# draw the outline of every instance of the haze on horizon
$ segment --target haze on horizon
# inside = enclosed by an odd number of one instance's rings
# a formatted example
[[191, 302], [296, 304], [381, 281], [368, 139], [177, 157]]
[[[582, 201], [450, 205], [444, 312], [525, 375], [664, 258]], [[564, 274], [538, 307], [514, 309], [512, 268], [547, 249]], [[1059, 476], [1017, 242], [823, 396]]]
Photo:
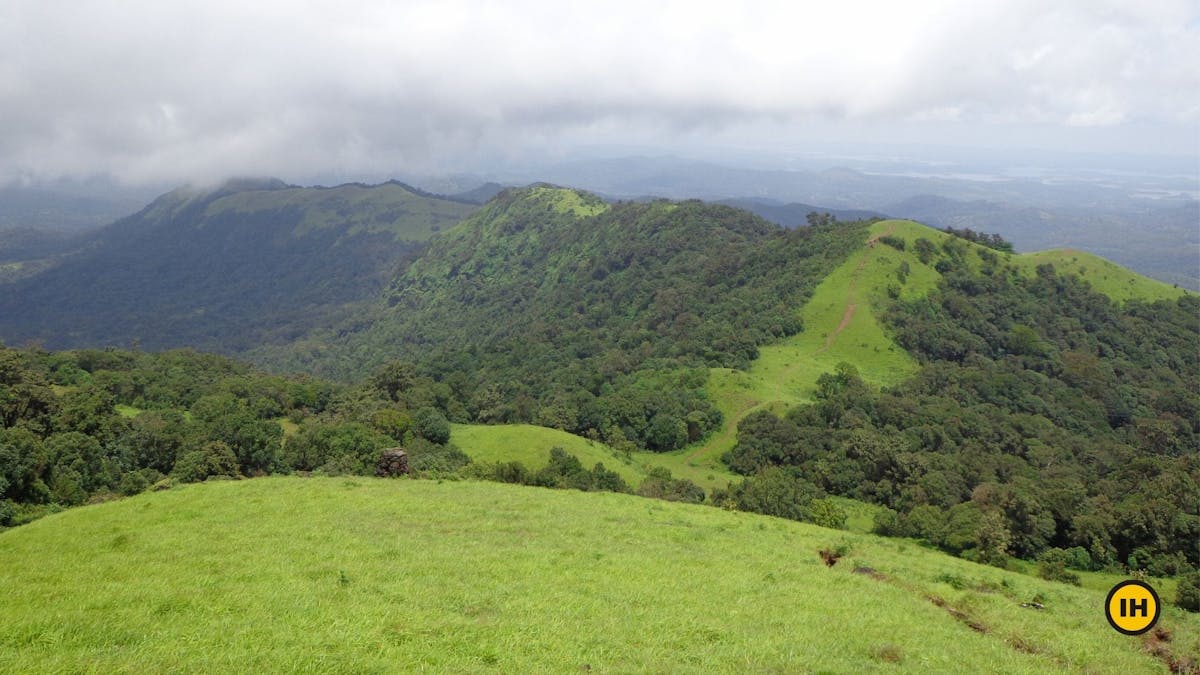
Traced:
[[567, 159], [615, 148], [705, 156], [804, 153], [847, 147], [864, 149], [927, 145], [966, 149], [1165, 156], [1177, 167], [1200, 163], [1200, 4], [1186, 0], [1071, 0], [1053, 3], [1018, 0], [806, 3], [613, 2], [591, 10], [543, 0], [391, 3], [371, 0], [245, 3], [222, 0], [172, 2], [6, 0], [0, 11], [0, 182], [108, 177], [131, 184], [217, 180], [232, 175], [274, 175], [296, 183], [331, 174], [351, 179], [419, 173], [470, 172], [513, 163]]

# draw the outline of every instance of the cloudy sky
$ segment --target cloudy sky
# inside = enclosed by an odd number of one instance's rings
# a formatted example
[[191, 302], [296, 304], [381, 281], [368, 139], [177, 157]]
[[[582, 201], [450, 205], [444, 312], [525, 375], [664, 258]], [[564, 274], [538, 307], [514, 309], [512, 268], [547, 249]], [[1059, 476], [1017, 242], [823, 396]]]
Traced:
[[577, 148], [614, 144], [672, 151], [726, 147], [801, 150], [811, 141], [906, 142], [1200, 156], [1200, 3], [1193, 0], [866, 0], [755, 2], [656, 1], [577, 3], [558, 0], [396, 2], [231, 0], [121, 2], [114, 0], [0, 0], [0, 178], [111, 175], [130, 182], [208, 180], [230, 175], [271, 174], [298, 181], [313, 175], [373, 176], [418, 171], [471, 171], [490, 161], [566, 158]]

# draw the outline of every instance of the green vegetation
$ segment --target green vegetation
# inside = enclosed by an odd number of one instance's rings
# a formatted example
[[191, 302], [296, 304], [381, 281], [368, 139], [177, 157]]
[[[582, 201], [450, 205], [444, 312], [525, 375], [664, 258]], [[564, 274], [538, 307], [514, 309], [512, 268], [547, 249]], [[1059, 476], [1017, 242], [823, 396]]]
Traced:
[[[1200, 300], [1071, 252], [1016, 256], [994, 235], [937, 232], [906, 221], [842, 224], [817, 216], [811, 229], [784, 231], [737, 211], [692, 202], [606, 205], [593, 196], [543, 185], [509, 192], [433, 240], [427, 253], [387, 283], [386, 302], [288, 347], [255, 352], [277, 364], [318, 366], [358, 384], [274, 376], [226, 359], [188, 352], [0, 350], [0, 527], [25, 525], [0, 534], [0, 671], [442, 670], [755, 671], [1183, 671], [1195, 668], [1200, 646], [1199, 606], [1200, 384]], [[278, 226], [271, 236], [343, 246], [423, 239], [440, 227], [443, 206], [397, 185], [315, 191], [244, 186], [157, 205], [123, 227], [188, 217], [211, 238], [241, 221]], [[1159, 631], [1143, 641], [1114, 634], [1098, 609], [1108, 587], [1127, 574], [1151, 577], [1168, 606]], [[415, 474], [443, 481], [368, 479], [382, 448], [403, 445]], [[409, 204], [395, 213], [371, 210], [387, 200]], [[568, 490], [474, 483], [464, 477]]]
[[387, 294], [388, 308], [373, 319], [336, 331], [317, 332], [287, 348], [257, 350], [256, 357], [284, 368], [316, 371], [347, 380], [397, 361], [451, 386], [443, 409], [452, 422], [533, 423], [603, 441], [621, 453], [673, 451], [706, 436], [721, 425], [721, 415], [704, 391], [708, 367], [745, 368], [758, 356], [760, 346], [798, 333], [803, 325], [796, 313], [820, 280], [857, 246], [865, 224], [829, 225], [789, 231], [735, 209], [692, 202], [619, 203], [608, 207], [591, 195], [548, 186], [504, 191], [476, 214], [433, 241], [428, 251], [392, 282]]
[[1044, 573], [1069, 578], [1058, 566], [1053, 549], [1078, 551], [1087, 556], [1086, 568], [1143, 569], [1155, 574], [1177, 574], [1200, 564], [1196, 448], [1200, 442], [1200, 367], [1194, 347], [1200, 340], [1200, 301], [1192, 294], [1151, 304], [1132, 299], [1119, 306], [1075, 275], [1060, 276], [1049, 264], [1036, 267], [1032, 275], [1004, 255], [946, 235], [931, 239], [915, 225], [899, 224], [887, 247], [916, 254], [907, 277], [922, 264], [939, 272], [936, 290], [893, 291], [894, 303], [880, 315], [898, 343], [920, 360], [921, 368], [911, 379], [880, 391], [849, 363], [819, 378], [815, 403], [790, 409], [783, 419], [762, 410], [743, 418], [729, 462], [735, 470], [750, 475], [772, 466], [795, 467], [788, 490], [808, 495], [813, 488], [894, 508], [878, 517], [878, 532], [915, 537], [980, 560], [1004, 563], [1009, 553], [1028, 558], [1050, 554]]
[[417, 379], [394, 397], [368, 384], [353, 388], [305, 378], [271, 376], [225, 358], [182, 351], [153, 354], [107, 350], [49, 353], [34, 349], [14, 350], [0, 346], [0, 528], [24, 523], [61, 508], [138, 493], [158, 484], [298, 471], [362, 474], [373, 472], [381, 449], [404, 443], [410, 454], [410, 467], [424, 473], [455, 472], [470, 460], [447, 442], [451, 428], [442, 414], [426, 403], [438, 394], [434, 382]]
[[[1165, 657], [1151, 655], [1141, 639], [1119, 636], [1098, 612], [1105, 592], [1049, 582], [957, 560], [902, 541], [842, 533], [762, 516], [599, 493], [563, 492], [490, 484], [354, 478], [271, 478], [189, 486], [61, 513], [0, 535], [0, 669], [9, 672], [104, 671], [492, 671], [700, 672], [803, 671], [859, 672], [893, 668], [930, 672], [1164, 672], [1166, 657], [1183, 662], [1200, 648], [1199, 618], [1168, 606], [1160, 623], [1170, 636]], [[832, 568], [822, 563], [820, 550], [841, 558]]]
[[1188, 295], [1190, 291], [1137, 274], [1108, 260], [1085, 252], [1072, 250], [1052, 250], [1040, 252], [1027, 253], [1014, 256], [1013, 262], [1027, 274], [1035, 274], [1037, 266], [1051, 263], [1059, 274], [1075, 274], [1089, 283], [1095, 291], [1101, 293], [1118, 302], [1123, 302], [1136, 299], [1147, 302], [1176, 299]]
[[636, 486], [644, 479], [645, 473], [607, 446], [560, 430], [524, 424], [504, 425], [467, 425], [457, 424], [452, 427], [453, 442], [477, 463], [518, 462], [533, 471], [543, 468], [549, 462], [551, 449], [561, 448], [577, 458], [586, 467], [591, 467], [598, 463], [620, 475], [628, 484]]
[[811, 401], [819, 375], [833, 371], [838, 362], [856, 363], [863, 378], [877, 386], [893, 386], [917, 371], [916, 361], [890, 339], [875, 315], [888, 304], [887, 289], [897, 285], [896, 271], [911, 262], [903, 297], [919, 297], [935, 286], [938, 275], [931, 267], [919, 264], [913, 256], [874, 242], [912, 224], [905, 221], [879, 221], [863, 234], [865, 245], [822, 280], [799, 312], [805, 331], [759, 348], [759, 355], [746, 370], [712, 368], [706, 389], [723, 415], [725, 428], [701, 445], [685, 450], [685, 461], [705, 471], [725, 472], [720, 458], [734, 446], [736, 424], [752, 411], [769, 410], [779, 413], [793, 405]]
[[274, 189], [239, 191], [209, 203], [197, 227], [233, 216], [251, 221], [268, 212], [297, 213], [301, 216], [291, 232], [292, 236], [303, 237], [322, 229], [335, 229], [347, 237], [363, 234], [388, 234], [397, 242], [425, 241], [439, 231], [456, 223], [473, 210], [470, 206], [431, 195], [395, 181], [374, 186], [351, 184], [330, 188], [278, 187]]
[[598, 215], [608, 210], [608, 205], [593, 195], [573, 190], [563, 189], [548, 185], [539, 185], [528, 189], [527, 195], [530, 200], [550, 205], [557, 213], [570, 214], [580, 218], [584, 218]]
[[334, 188], [298, 188], [271, 181], [234, 181], [214, 190], [181, 189], [163, 196], [138, 213], [99, 230], [91, 244], [35, 273], [0, 272], [0, 336], [12, 345], [34, 340], [50, 348], [132, 346], [155, 350], [186, 346], [227, 353], [241, 353], [264, 344], [288, 343], [318, 326], [362, 319], [395, 272], [419, 252], [432, 234], [455, 224], [478, 207], [420, 193], [395, 182], [377, 186], [347, 185]]

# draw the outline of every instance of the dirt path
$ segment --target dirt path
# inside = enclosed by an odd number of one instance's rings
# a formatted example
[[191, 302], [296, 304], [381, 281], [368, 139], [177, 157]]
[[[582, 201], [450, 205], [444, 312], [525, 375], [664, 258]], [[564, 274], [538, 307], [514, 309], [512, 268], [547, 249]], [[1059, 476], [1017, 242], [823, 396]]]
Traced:
[[867, 241], [867, 249], [863, 253], [851, 276], [847, 289], [846, 303], [841, 320], [835, 329], [826, 336], [825, 345], [809, 356], [814, 356], [830, 351], [837, 337], [849, 326], [852, 321], [858, 305], [857, 300], [857, 285], [861, 272], [867, 264], [870, 258], [870, 252], [881, 237], [889, 236], [893, 233], [895, 225], [891, 224], [884, 232], [870, 237]]
[[685, 457], [688, 462], [702, 460], [702, 455], [728, 441], [736, 434], [737, 427], [741, 420], [745, 418], [749, 412], [761, 405], [761, 401], [751, 400], [734, 413], [732, 422], [727, 421], [719, 435], [713, 438]]
[[[871, 251], [881, 237], [890, 236], [893, 232], [896, 225], [892, 224], [883, 232], [869, 238], [866, 243], [867, 247], [853, 271], [847, 287], [846, 304], [840, 321], [836, 328], [826, 336], [824, 346], [804, 358], [809, 358], [830, 351], [837, 337], [851, 324], [857, 308], [857, 283], [861, 272], [869, 261]], [[687, 456], [688, 461], [697, 460], [712, 448], [728, 441], [736, 432], [737, 426], [748, 413], [761, 405], [760, 401], [750, 401], [735, 413], [726, 423], [720, 434]], [[783, 380], [789, 379], [792, 371], [800, 365], [796, 364], [783, 370]]]

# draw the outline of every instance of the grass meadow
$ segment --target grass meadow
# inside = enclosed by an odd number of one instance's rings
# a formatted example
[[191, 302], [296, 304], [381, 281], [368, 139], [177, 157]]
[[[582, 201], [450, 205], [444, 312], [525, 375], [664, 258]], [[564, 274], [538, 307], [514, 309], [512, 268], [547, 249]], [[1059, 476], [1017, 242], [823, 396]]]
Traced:
[[[1145, 640], [1113, 632], [1100, 612], [1105, 591], [1061, 585], [952, 558], [902, 541], [835, 531], [762, 516], [606, 493], [585, 493], [486, 483], [372, 479], [278, 477], [191, 485], [55, 514], [0, 535], [0, 671], [9, 672], [892, 672], [1165, 672], [1164, 662], [1147, 653]], [[1169, 608], [1161, 622], [1176, 653], [1200, 650], [1200, 619]], [[843, 554], [832, 568], [822, 563], [820, 549]]]
[[529, 424], [493, 425], [477, 425], [453, 424], [451, 441], [477, 462], [488, 463], [516, 461], [535, 471], [548, 465], [551, 448], [559, 447], [573, 455], [589, 470], [598, 463], [619, 474], [630, 486], [635, 487], [644, 479], [645, 473], [628, 460], [623, 460], [610, 446], [563, 431]]

